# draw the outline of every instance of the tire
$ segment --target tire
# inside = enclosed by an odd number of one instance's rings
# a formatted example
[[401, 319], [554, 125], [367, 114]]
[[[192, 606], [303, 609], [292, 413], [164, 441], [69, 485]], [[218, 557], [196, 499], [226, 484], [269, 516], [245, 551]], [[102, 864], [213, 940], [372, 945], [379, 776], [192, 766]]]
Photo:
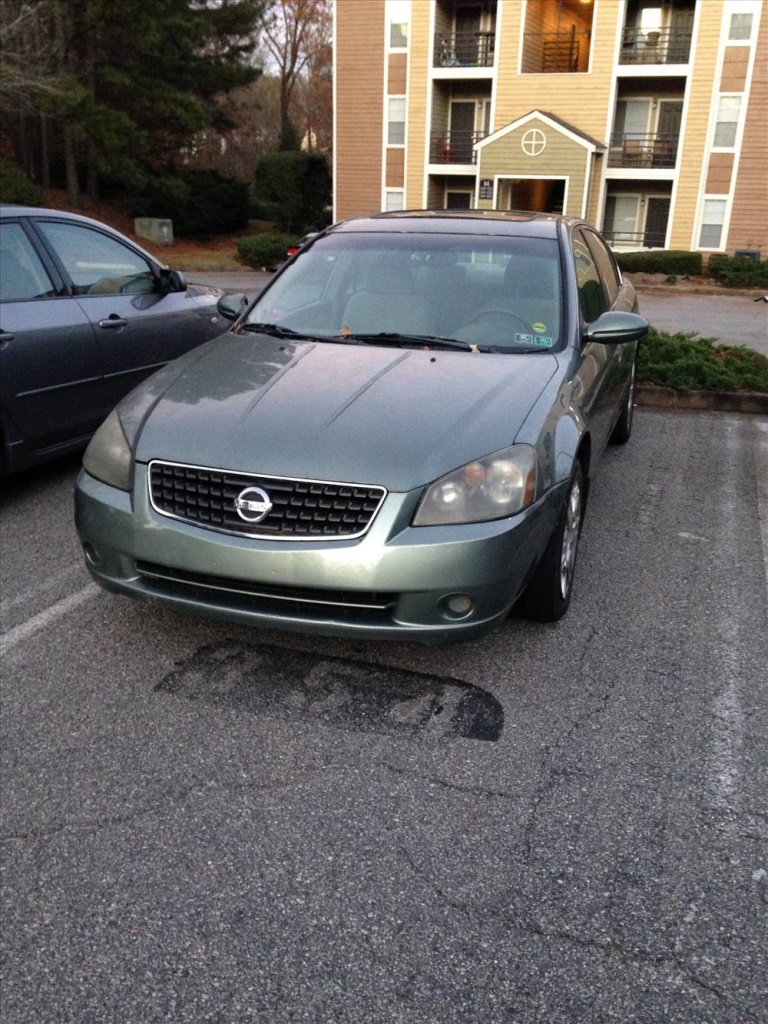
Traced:
[[636, 388], [636, 365], [633, 361], [627, 390], [621, 412], [615, 424], [609, 439], [609, 443], [615, 445], [624, 445], [630, 439], [632, 431], [634, 407]]
[[533, 576], [515, 610], [522, 617], [541, 622], [554, 622], [562, 618], [570, 605], [574, 573], [586, 501], [586, 488], [581, 463], [577, 460], [573, 468], [566, 498], [555, 528], [542, 558]]

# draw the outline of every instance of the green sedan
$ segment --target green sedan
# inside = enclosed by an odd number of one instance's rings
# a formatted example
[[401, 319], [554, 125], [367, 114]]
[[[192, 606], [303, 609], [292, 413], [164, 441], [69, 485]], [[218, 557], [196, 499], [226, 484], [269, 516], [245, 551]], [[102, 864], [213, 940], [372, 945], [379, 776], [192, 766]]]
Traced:
[[113, 411], [90, 442], [76, 486], [76, 524], [92, 577], [108, 590], [178, 609], [251, 625], [317, 634], [441, 642], [481, 635], [514, 612], [543, 621], [557, 620], [568, 610], [589, 483], [607, 443], [625, 443], [631, 434], [637, 345], [649, 326], [637, 313], [637, 299], [598, 232], [582, 221], [551, 215], [494, 211], [419, 211], [348, 220], [322, 232], [293, 256], [248, 309], [237, 295], [219, 305], [234, 321], [228, 333], [183, 356], [141, 384]]

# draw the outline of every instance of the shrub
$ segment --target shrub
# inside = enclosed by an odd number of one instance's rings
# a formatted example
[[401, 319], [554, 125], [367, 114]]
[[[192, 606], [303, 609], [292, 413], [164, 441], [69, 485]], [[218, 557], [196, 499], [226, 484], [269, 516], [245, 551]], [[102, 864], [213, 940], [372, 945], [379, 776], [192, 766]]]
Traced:
[[768, 357], [742, 346], [727, 346], [718, 344], [716, 339], [701, 338], [693, 333], [668, 334], [652, 328], [640, 345], [637, 364], [639, 382], [671, 387], [680, 392], [695, 390], [747, 391], [768, 392]]
[[256, 269], [275, 267], [287, 258], [287, 249], [296, 243], [295, 235], [276, 234], [262, 234], [236, 240], [236, 245], [238, 253], [243, 262]]
[[743, 257], [730, 257], [726, 255], [715, 255], [710, 258], [707, 269], [710, 275], [721, 281], [725, 287], [738, 288], [768, 288], [768, 260], [755, 260]]
[[622, 271], [629, 273], [655, 273], [667, 275], [683, 275], [694, 276], [702, 274], [702, 254], [697, 252], [670, 250], [651, 251], [637, 252], [614, 252], [615, 257]]
[[131, 198], [130, 205], [134, 216], [167, 218], [172, 220], [175, 235], [186, 237], [203, 237], [231, 233], [247, 225], [249, 208], [248, 186], [242, 182], [225, 178], [212, 170], [170, 170], [154, 178], [149, 188]]
[[0, 160], [0, 202], [11, 204], [38, 206], [44, 205], [44, 198], [41, 189], [28, 178], [20, 169], [4, 160]]
[[330, 200], [330, 175], [325, 158], [321, 154], [289, 151], [277, 151], [265, 155], [258, 164], [255, 181], [255, 197], [259, 215], [277, 223], [287, 230], [302, 233], [322, 227], [327, 222], [326, 208]]

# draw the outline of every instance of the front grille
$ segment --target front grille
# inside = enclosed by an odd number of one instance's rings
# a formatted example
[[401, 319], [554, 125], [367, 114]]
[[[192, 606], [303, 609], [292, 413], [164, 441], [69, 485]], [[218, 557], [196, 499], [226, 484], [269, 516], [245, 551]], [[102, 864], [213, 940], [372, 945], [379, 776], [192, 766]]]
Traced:
[[[150, 497], [153, 508], [161, 514], [206, 528], [239, 535], [299, 540], [328, 539], [352, 539], [365, 534], [386, 495], [384, 487], [255, 475], [156, 461], [149, 464]], [[234, 502], [248, 488], [258, 488], [266, 494], [272, 506], [261, 523], [248, 522], [239, 515]], [[259, 497], [251, 492], [248, 497]]]
[[136, 568], [142, 578], [160, 593], [191, 597], [216, 605], [244, 607], [257, 612], [280, 615], [291, 614], [314, 620], [341, 619], [385, 623], [391, 621], [391, 611], [399, 595], [387, 592], [334, 590], [280, 586], [186, 571], [144, 561], [137, 561]]

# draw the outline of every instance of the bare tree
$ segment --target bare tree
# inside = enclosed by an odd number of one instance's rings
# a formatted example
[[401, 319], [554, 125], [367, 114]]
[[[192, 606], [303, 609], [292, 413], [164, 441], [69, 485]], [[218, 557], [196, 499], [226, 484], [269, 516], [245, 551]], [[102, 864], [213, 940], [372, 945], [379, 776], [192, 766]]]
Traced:
[[330, 0], [273, 0], [272, 6], [265, 20], [264, 33], [266, 44], [276, 64], [280, 85], [280, 124], [281, 144], [282, 148], [292, 148], [296, 141], [296, 131], [291, 120], [291, 101], [299, 79], [319, 56], [330, 49], [331, 25]]

